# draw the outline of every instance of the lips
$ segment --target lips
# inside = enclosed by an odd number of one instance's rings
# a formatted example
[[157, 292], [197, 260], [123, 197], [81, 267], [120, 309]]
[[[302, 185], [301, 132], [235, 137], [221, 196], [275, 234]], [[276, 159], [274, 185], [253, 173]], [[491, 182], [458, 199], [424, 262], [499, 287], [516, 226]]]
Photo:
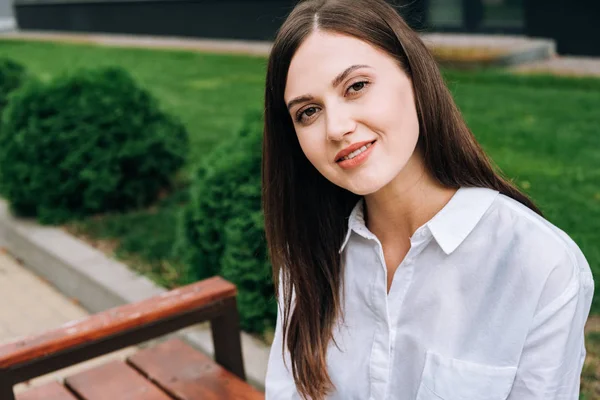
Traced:
[[369, 141], [365, 141], [356, 143], [349, 146], [339, 152], [335, 157], [335, 162], [340, 162], [343, 158], [362, 147], [375, 142], [377, 140], [371, 140]]

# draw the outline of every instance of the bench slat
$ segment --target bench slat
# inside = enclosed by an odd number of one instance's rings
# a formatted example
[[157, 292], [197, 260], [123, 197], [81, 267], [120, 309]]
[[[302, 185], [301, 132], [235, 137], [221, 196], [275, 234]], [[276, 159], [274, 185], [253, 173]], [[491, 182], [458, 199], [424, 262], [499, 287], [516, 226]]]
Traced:
[[55, 381], [29, 389], [16, 395], [16, 400], [77, 400], [77, 398], [63, 386]]
[[79, 373], [65, 379], [65, 385], [84, 400], [118, 400], [122, 399], [133, 400], [174, 400], [141, 375], [134, 369], [122, 361], [118, 360], [114, 360], [107, 363]]
[[128, 362], [151, 380], [176, 399], [231, 400], [263, 400], [265, 395], [254, 388], [216, 363], [212, 359], [188, 345], [179, 339], [171, 339], [150, 348], [139, 351], [129, 357]]

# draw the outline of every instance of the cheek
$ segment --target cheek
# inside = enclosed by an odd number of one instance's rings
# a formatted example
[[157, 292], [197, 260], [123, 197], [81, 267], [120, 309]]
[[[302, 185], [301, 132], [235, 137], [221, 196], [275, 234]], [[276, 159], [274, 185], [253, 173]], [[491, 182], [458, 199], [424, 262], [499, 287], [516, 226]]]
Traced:
[[[415, 105], [411, 90], [404, 85], [398, 85], [398, 87], [392, 88], [384, 88], [378, 93], [374, 93], [374, 97], [368, 110], [369, 120], [373, 122], [383, 131], [401, 131], [404, 135], [411, 136], [418, 133], [418, 123]], [[416, 126], [417, 132], [414, 132]]]

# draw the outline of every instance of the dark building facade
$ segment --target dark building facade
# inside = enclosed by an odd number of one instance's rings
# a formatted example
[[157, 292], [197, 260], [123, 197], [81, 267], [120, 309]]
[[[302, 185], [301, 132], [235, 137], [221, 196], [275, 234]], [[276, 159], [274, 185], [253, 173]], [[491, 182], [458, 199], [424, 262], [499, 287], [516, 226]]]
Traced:
[[558, 54], [600, 55], [600, 24], [596, 21], [600, 20], [600, 1], [596, 0], [422, 0], [420, 4], [422, 16], [426, 29], [434, 31], [442, 31], [476, 33], [497, 33], [526, 35], [532, 37], [552, 38], [556, 41]]
[[[256, 40], [270, 40], [297, 0], [15, 0], [15, 15], [21, 29], [161, 35]], [[600, 20], [600, 0], [390, 0], [413, 27], [422, 31], [518, 34], [556, 39], [558, 52], [564, 54], [600, 55], [600, 25], [596, 21]]]

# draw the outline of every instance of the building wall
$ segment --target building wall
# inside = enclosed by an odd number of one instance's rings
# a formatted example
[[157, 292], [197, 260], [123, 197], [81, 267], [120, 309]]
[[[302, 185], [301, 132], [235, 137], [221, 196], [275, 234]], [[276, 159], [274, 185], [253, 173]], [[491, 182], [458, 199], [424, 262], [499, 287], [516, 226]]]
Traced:
[[536, 37], [549, 37], [555, 40], [557, 44], [557, 50], [559, 54], [600, 56], [600, 23], [600, 1], [596, 0], [527, 0], [526, 7], [527, 34]]
[[270, 40], [293, 6], [296, 0], [150, 0], [131, 1], [109, 0], [94, 1], [86, 0], [61, 0], [57, 1], [37, 0], [17, 0], [17, 18], [20, 29], [133, 34], [257, 40]]
[[0, 19], [5, 18], [12, 18], [13, 14], [12, 7], [12, 0], [0, 0]]
[[[105, 0], [16, 0], [18, 26], [25, 30], [43, 30], [134, 34], [256, 40], [272, 40], [277, 30], [298, 0], [141, 0], [137, 1]], [[413, 26], [420, 27], [423, 1], [395, 0], [406, 19]], [[407, 7], [404, 3], [413, 3]]]
[[[20, 29], [94, 32], [257, 40], [271, 40], [284, 19], [297, 0], [73, 0], [15, 0], [17, 18]], [[600, 55], [600, 23], [600, 0], [392, 0], [412, 27], [443, 31], [478, 33], [519, 34], [555, 39], [560, 54]], [[0, 12], [10, 12], [9, 0], [0, 0]]]

